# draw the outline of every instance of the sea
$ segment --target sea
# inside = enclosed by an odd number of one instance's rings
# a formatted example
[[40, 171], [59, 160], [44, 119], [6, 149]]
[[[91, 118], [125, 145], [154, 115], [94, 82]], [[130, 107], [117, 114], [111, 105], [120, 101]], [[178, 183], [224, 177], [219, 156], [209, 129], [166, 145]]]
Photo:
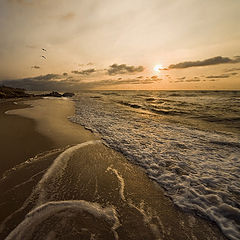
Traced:
[[[240, 240], [240, 91], [79, 91], [71, 100], [75, 105], [75, 114], [68, 117], [69, 121], [80, 125], [93, 132], [100, 139], [42, 153], [6, 172], [0, 180], [0, 186], [11, 186], [5, 198], [0, 196], [1, 203], [7, 202], [17, 209], [0, 225], [0, 236], [5, 236], [7, 240], [14, 239], [158, 239], [180, 239], [176, 232], [182, 233], [182, 239], [226, 239], [215, 237], [213, 232], [204, 232], [190, 216], [197, 215], [217, 225], [227, 239]], [[150, 187], [149, 182], [164, 190], [164, 194], [170, 201], [170, 205], [160, 205], [162, 196], [155, 193], [154, 187]], [[171, 212], [172, 204], [182, 211], [191, 214], [186, 216], [186, 221], [177, 213]], [[143, 175], [136, 170], [132, 166], [142, 169]], [[98, 159], [90, 154], [95, 152], [99, 154]], [[150, 207], [156, 205], [156, 212]], [[194, 227], [197, 228], [197, 235], [193, 231]], [[101, 148], [102, 142], [107, 149]], [[118, 153], [127, 160], [122, 160]], [[109, 149], [115, 150], [109, 154]], [[198, 238], [199, 233], [204, 235]], [[190, 233], [184, 235], [185, 231]]]
[[76, 114], [68, 119], [82, 125], [93, 132], [100, 134], [105, 144], [123, 154], [131, 163], [141, 166], [149, 178], [158, 183], [177, 206], [184, 210], [197, 212], [217, 223], [225, 235], [231, 239], [240, 239], [240, 91], [100, 91], [79, 93], [75, 99]]

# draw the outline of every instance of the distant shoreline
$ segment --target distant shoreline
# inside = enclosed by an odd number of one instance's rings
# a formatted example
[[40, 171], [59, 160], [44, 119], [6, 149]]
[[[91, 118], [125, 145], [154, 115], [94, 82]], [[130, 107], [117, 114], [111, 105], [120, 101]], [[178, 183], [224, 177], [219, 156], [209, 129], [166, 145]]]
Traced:
[[26, 98], [31, 98], [48, 97], [73, 97], [74, 95], [74, 93], [70, 92], [66, 92], [62, 94], [56, 91], [48, 92], [50, 93], [38, 94], [34, 94], [26, 93], [26, 90], [22, 88], [17, 88], [9, 87], [2, 85], [4, 86], [0, 86], [0, 99], [9, 99]]

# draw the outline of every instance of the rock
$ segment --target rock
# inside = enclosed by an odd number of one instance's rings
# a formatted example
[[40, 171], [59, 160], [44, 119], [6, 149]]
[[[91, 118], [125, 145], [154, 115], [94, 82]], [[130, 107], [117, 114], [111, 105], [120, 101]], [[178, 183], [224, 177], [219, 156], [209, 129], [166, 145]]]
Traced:
[[17, 88], [8, 87], [4, 86], [0, 86], [0, 99], [6, 98], [10, 98], [27, 97], [62, 97], [72, 97], [76, 94], [69, 92], [67, 92], [63, 94], [58, 93], [60, 92], [55, 91], [49, 92], [51, 93], [37, 95], [29, 94], [25, 93], [25, 89]]
[[47, 94], [48, 96], [55, 97], [62, 97], [62, 94], [61, 94], [57, 92], [53, 91], [49, 94]]
[[64, 97], [72, 97], [76, 94], [67, 92], [62, 95]]
[[20, 88], [15, 88], [3, 86], [0, 86], [0, 98], [11, 98], [26, 97], [30, 97], [33, 95], [25, 93], [25, 90]]

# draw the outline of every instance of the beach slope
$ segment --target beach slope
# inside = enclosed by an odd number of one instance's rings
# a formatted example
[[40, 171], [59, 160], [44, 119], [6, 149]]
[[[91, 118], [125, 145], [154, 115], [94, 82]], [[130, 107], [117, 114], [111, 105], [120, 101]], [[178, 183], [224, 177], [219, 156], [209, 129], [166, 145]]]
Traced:
[[[26, 102], [32, 107], [8, 111], [6, 117], [15, 117], [16, 125], [20, 118], [34, 123], [28, 126], [24, 123], [36, 136], [26, 133], [24, 138], [34, 141], [44, 142], [46, 146], [35, 158], [33, 153], [33, 158], [19, 165], [20, 161], [0, 179], [0, 186], [3, 190], [0, 199], [0, 213], [3, 208], [8, 209], [2, 217], [2, 223], [0, 229], [0, 238], [15, 239], [72, 239], [172, 239], [225, 239], [215, 224], [194, 214], [184, 212], [175, 207], [171, 200], [165, 196], [164, 190], [152, 182], [140, 168], [130, 163], [119, 153], [103, 145], [99, 137], [86, 130], [82, 127], [67, 120], [68, 116], [74, 114], [74, 106], [72, 101], [59, 99], [41, 99]], [[23, 140], [21, 144], [25, 144]]]

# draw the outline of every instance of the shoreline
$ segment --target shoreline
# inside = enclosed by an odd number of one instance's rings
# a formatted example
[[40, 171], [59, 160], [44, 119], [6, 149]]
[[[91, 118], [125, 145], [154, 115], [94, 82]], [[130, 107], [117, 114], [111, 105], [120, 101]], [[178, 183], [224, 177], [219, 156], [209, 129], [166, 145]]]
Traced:
[[[92, 179], [96, 175], [98, 178], [98, 186], [102, 185], [103, 190], [100, 198], [93, 198], [91, 193], [96, 192], [95, 184], [90, 184], [82, 181], [81, 186], [87, 191], [80, 197], [91, 202], [96, 201], [103, 204], [106, 200], [113, 202], [127, 219], [130, 209], [138, 212], [133, 213], [136, 218], [135, 226], [138, 231], [142, 232], [142, 225], [136, 225], [137, 221], [141, 222], [141, 216], [145, 218], [149, 218], [146, 212], [141, 207], [141, 201], [158, 214], [155, 215], [159, 217], [162, 227], [158, 233], [164, 239], [180, 239], [176, 237], [189, 236], [196, 237], [196, 239], [205, 239], [206, 236], [210, 236], [210, 239], [225, 239], [215, 224], [207, 220], [201, 218], [192, 213], [183, 212], [176, 207], [169, 198], [165, 196], [164, 191], [147, 177], [143, 170], [139, 167], [131, 164], [120, 154], [106, 147], [102, 143], [95, 146], [85, 148], [77, 153], [83, 165], [77, 165], [81, 163], [73, 163], [85, 170], [83, 179]], [[24, 118], [25, 124], [30, 118], [32, 124], [27, 127], [37, 132], [38, 137], [44, 136], [45, 140], [43, 140], [49, 148], [44, 151], [59, 147], [65, 147], [68, 145], [74, 145], [91, 140], [96, 140], [100, 139], [81, 126], [73, 123], [67, 120], [67, 116], [74, 114], [74, 102], [56, 99], [38, 99], [40, 100], [27, 101], [33, 107], [21, 109], [24, 105], [18, 105], [19, 109], [12, 110], [8, 111], [7, 117], [14, 117], [13, 121], [17, 122]], [[125, 223], [126, 230], [119, 228], [119, 235], [122, 231], [122, 235], [127, 237], [122, 239], [128, 239], [128, 235], [131, 231]], [[157, 219], [150, 218], [149, 222], [156, 224]], [[110, 185], [106, 188], [104, 181], [108, 181]], [[117, 190], [114, 190], [110, 182], [114, 185]], [[106, 170], [109, 174], [104, 178]], [[28, 135], [29, 139], [32, 139], [32, 135]], [[150, 235], [146, 235], [147, 240]], [[99, 156], [95, 154], [100, 152]], [[40, 174], [40, 178], [44, 174]], [[54, 160], [54, 157], [50, 162]]]
[[36, 131], [41, 134], [50, 139], [55, 145], [55, 147], [63, 147], [69, 145], [81, 143], [85, 141], [97, 139], [90, 131], [88, 131], [81, 126], [77, 124], [71, 122], [66, 118], [74, 114], [75, 109], [74, 104], [71, 100], [67, 99], [49, 98], [42, 98], [34, 100], [29, 100], [23, 101], [27, 104], [32, 108], [16, 109], [8, 111], [7, 112], [8, 115], [16, 115], [30, 119], [36, 122]]
[[1, 150], [1, 158], [5, 161], [1, 161], [0, 172], [0, 176], [6, 171], [10, 169], [16, 165], [21, 163], [34, 156], [40, 153], [51, 149], [55, 147], [55, 144], [50, 139], [46, 137], [42, 134], [36, 131], [36, 122], [32, 119], [17, 115], [8, 115], [4, 112], [8, 111], [20, 109], [30, 108], [30, 106], [26, 104], [22, 103], [23, 99], [8, 99], [0, 102], [0, 128], [1, 136], [0, 140]]

